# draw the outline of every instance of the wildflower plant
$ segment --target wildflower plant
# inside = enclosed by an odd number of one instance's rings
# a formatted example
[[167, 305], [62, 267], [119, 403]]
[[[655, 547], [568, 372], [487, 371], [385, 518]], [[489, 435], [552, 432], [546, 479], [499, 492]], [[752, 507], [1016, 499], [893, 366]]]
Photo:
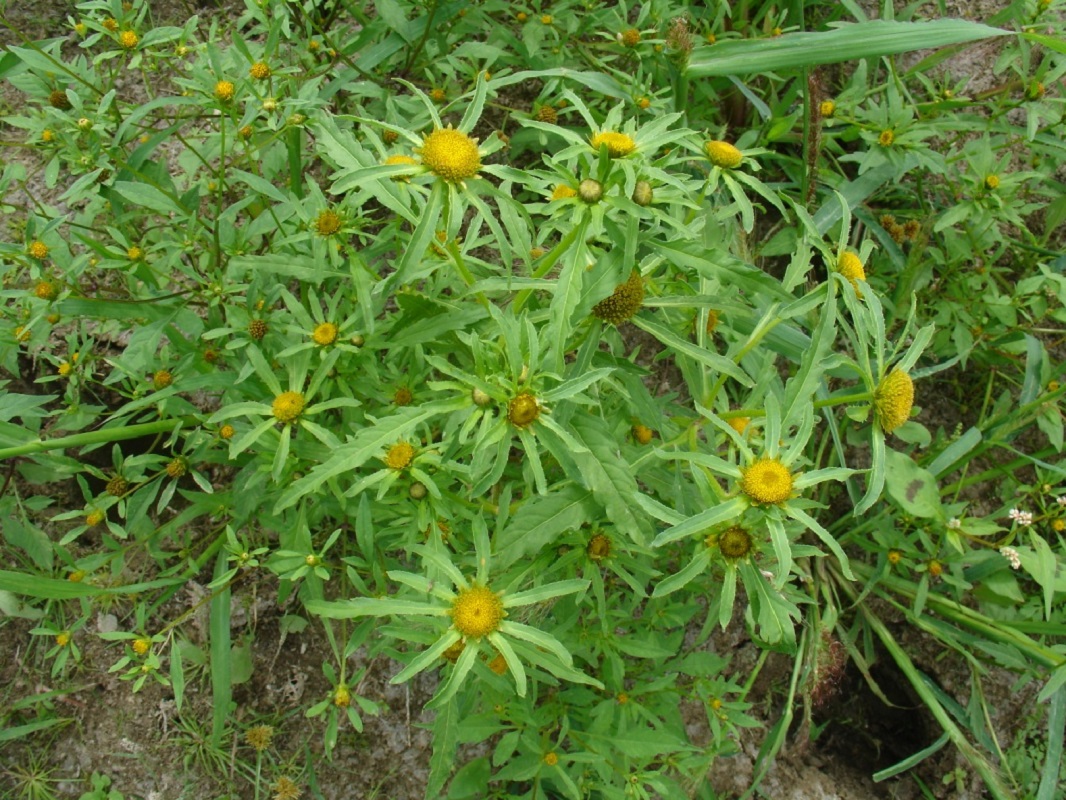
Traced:
[[[858, 4], [730, 4], [477, 6], [390, 0], [369, 16], [356, 4], [246, 4], [235, 20], [172, 19], [142, 1], [85, 0], [61, 37], [22, 35], [7, 49], [0, 78], [22, 104], [2, 115], [17, 155], [0, 169], [5, 227], [0, 233], [0, 455], [7, 476], [0, 491], [0, 636], [22, 637], [20, 669], [88, 679], [103, 653], [131, 693], [151, 686], [175, 702], [175, 741], [230, 794], [241, 780], [288, 800], [324, 785], [330, 756], [429, 705], [426, 798], [520, 792], [539, 797], [694, 797], [740, 753], [755, 752], [754, 793], [789, 735], [820, 729], [845, 672], [882, 697], [881, 677], [912, 687], [926, 729], [941, 730], [995, 797], [1053, 795], [1066, 699], [1061, 615], [1065, 377], [1055, 336], [1066, 322], [1061, 227], [1062, 26], [1047, 3], [1014, 3], [990, 25], [951, 19], [921, 20], [913, 7], [870, 21]], [[1051, 754], [1036, 777], [1008, 773], [983, 687], [993, 663], [1033, 686]], [[951, 73], [952, 49], [899, 69], [896, 54], [987, 40], [999, 48], [990, 87]], [[0, 703], [0, 723], [14, 738], [65, 735], [50, 695]], [[297, 650], [314, 664], [308, 697], [275, 702], [276, 673]], [[949, 659], [924, 658], [929, 644], [969, 673], [966, 715], [936, 673]], [[933, 738], [888, 773], [958, 766]], [[355, 793], [404, 796], [414, 789], [347, 774]], [[404, 688], [404, 708], [374, 690], [383, 671]], [[315, 730], [301, 773], [286, 742]], [[461, 765], [459, 743], [492, 743], [493, 753]], [[761, 680], [784, 663], [791, 681]]]

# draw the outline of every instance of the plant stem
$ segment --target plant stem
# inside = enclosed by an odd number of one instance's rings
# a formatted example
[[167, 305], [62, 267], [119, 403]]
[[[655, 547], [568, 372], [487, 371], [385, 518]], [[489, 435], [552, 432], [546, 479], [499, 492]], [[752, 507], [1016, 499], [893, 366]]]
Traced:
[[172, 431], [179, 426], [199, 424], [199, 420], [194, 414], [185, 416], [118, 428], [110, 428], [46, 440], [40, 439], [12, 447], [0, 449], [0, 460], [60, 449], [65, 449], [125, 440]]

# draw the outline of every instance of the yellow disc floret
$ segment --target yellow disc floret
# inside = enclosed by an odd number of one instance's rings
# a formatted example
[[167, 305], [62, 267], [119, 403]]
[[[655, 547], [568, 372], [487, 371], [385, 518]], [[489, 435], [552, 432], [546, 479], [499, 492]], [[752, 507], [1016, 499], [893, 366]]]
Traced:
[[448, 182], [459, 182], [475, 176], [481, 167], [481, 162], [476, 141], [465, 134], [449, 127], [445, 129], [437, 129], [425, 136], [421, 152], [422, 162], [434, 174]]
[[788, 500], [792, 495], [793, 477], [786, 466], [777, 458], [763, 458], [742, 470], [741, 489], [753, 502], [765, 504], [779, 504]]
[[606, 131], [595, 134], [590, 141], [593, 150], [598, 151], [605, 145], [609, 156], [613, 158], [622, 158], [636, 151], [636, 143], [628, 134]]
[[388, 468], [398, 471], [407, 468], [412, 462], [414, 457], [415, 451], [413, 446], [406, 442], [399, 442], [391, 446], [384, 458], [384, 462]]
[[465, 637], [477, 639], [494, 632], [498, 629], [505, 613], [500, 597], [486, 586], [474, 584], [468, 588], [461, 590], [454, 601], [450, 612], [455, 628]]
[[[417, 165], [418, 162], [413, 158], [406, 155], [399, 154], [390, 156], [385, 160], [384, 165], [389, 166], [399, 165], [412, 166]], [[394, 181], [410, 182], [409, 176], [400, 174], [391, 176]]]
[[134, 49], [139, 44], [139, 37], [133, 30], [125, 30], [119, 36], [119, 44], [125, 49]]
[[225, 80], [221, 80], [216, 83], [214, 90], [214, 94], [217, 99], [222, 102], [229, 102], [235, 97], [235, 86], [232, 82]]
[[305, 400], [302, 394], [292, 391], [286, 391], [276, 397], [272, 404], [272, 414], [277, 421], [286, 424], [293, 422], [302, 412], [305, 406]]
[[324, 322], [317, 325], [312, 332], [312, 337], [315, 343], [321, 346], [327, 346], [332, 344], [336, 341], [338, 333], [338, 328], [336, 324], [329, 322]]
[[855, 290], [858, 297], [862, 298], [862, 294], [859, 288], [858, 281], [866, 281], [866, 276], [863, 263], [860, 258], [854, 253], [849, 251], [845, 251], [840, 255], [837, 266], [839, 273], [849, 281]]
[[617, 325], [629, 320], [638, 312], [642, 305], [644, 297], [644, 291], [643, 282], [639, 271], [634, 270], [627, 281], [619, 285], [611, 295], [594, 306], [592, 310], [593, 316], [610, 324]]
[[577, 191], [568, 185], [562, 184], [558, 184], [554, 189], [551, 197], [551, 201], [574, 198], [577, 195]]
[[39, 281], [34, 288], [34, 293], [37, 298], [48, 301], [53, 300], [57, 296], [58, 290], [55, 283], [48, 281]]
[[318, 214], [315, 221], [314, 226], [317, 233], [322, 236], [331, 236], [339, 232], [343, 225], [343, 221], [340, 215], [336, 212], [327, 208]]
[[508, 409], [508, 420], [517, 427], [525, 427], [531, 424], [540, 416], [540, 406], [535, 396], [529, 393], [521, 393], [511, 400]]
[[33, 258], [40, 260], [47, 258], [49, 251], [49, 247], [39, 240], [31, 243], [27, 249], [27, 253]]
[[250, 69], [250, 77], [256, 80], [263, 80], [271, 76], [271, 67], [265, 62], [255, 62]]
[[874, 393], [873, 404], [875, 416], [885, 433], [891, 433], [909, 419], [914, 399], [914, 388], [913, 381], [909, 375], [897, 367], [881, 380]]
[[706, 154], [713, 165], [725, 169], [733, 169], [739, 166], [744, 158], [741, 151], [731, 143], [718, 140], [707, 141], [704, 147]]
[[717, 546], [722, 555], [728, 559], [735, 560], [742, 558], [750, 553], [753, 547], [753, 540], [749, 532], [741, 526], [733, 526], [717, 536]]

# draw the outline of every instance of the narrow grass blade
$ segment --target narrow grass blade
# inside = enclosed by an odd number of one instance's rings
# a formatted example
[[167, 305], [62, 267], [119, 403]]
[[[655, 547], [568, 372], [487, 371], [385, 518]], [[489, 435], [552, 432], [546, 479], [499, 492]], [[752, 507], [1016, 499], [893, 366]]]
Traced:
[[945, 732], [934, 743], [892, 766], [872, 775], [874, 782], [881, 782], [907, 771], [938, 751], [950, 740]]
[[1066, 728], [1066, 687], [1060, 687], [1051, 700], [1048, 721], [1048, 737], [1044, 768], [1035, 800], [1053, 800], [1057, 796], [1057, 790], [1061, 788], [1059, 781], [1060, 768], [1063, 751], [1064, 728]]
[[[230, 635], [230, 589], [227, 587], [214, 595], [210, 602], [210, 619], [209, 626], [210, 648], [210, 666], [213, 700], [212, 742], [216, 747], [221, 746], [232, 695], [232, 689], [230, 665], [231, 640]], [[228, 561], [226, 553], [221, 551], [216, 562], [214, 579], [218, 580], [227, 571]]]
[[688, 77], [728, 76], [754, 74], [789, 69], [793, 69], [935, 48], [1010, 34], [1008, 31], [958, 19], [942, 19], [926, 22], [898, 22], [881, 20], [845, 25], [831, 31], [790, 33], [776, 38], [725, 41], [695, 50], [689, 61]]

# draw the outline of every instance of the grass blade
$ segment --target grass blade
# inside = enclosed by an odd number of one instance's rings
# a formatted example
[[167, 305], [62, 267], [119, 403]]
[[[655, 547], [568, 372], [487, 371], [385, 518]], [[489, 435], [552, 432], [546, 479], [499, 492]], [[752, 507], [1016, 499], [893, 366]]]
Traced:
[[[213, 596], [210, 602], [210, 620], [209, 627], [210, 649], [210, 666], [213, 700], [213, 712], [212, 743], [217, 747], [221, 745], [232, 694], [230, 663], [231, 642], [230, 635], [230, 590], [228, 586]], [[223, 550], [216, 561], [214, 579], [218, 580], [227, 571], [228, 563], [227, 555]]]

